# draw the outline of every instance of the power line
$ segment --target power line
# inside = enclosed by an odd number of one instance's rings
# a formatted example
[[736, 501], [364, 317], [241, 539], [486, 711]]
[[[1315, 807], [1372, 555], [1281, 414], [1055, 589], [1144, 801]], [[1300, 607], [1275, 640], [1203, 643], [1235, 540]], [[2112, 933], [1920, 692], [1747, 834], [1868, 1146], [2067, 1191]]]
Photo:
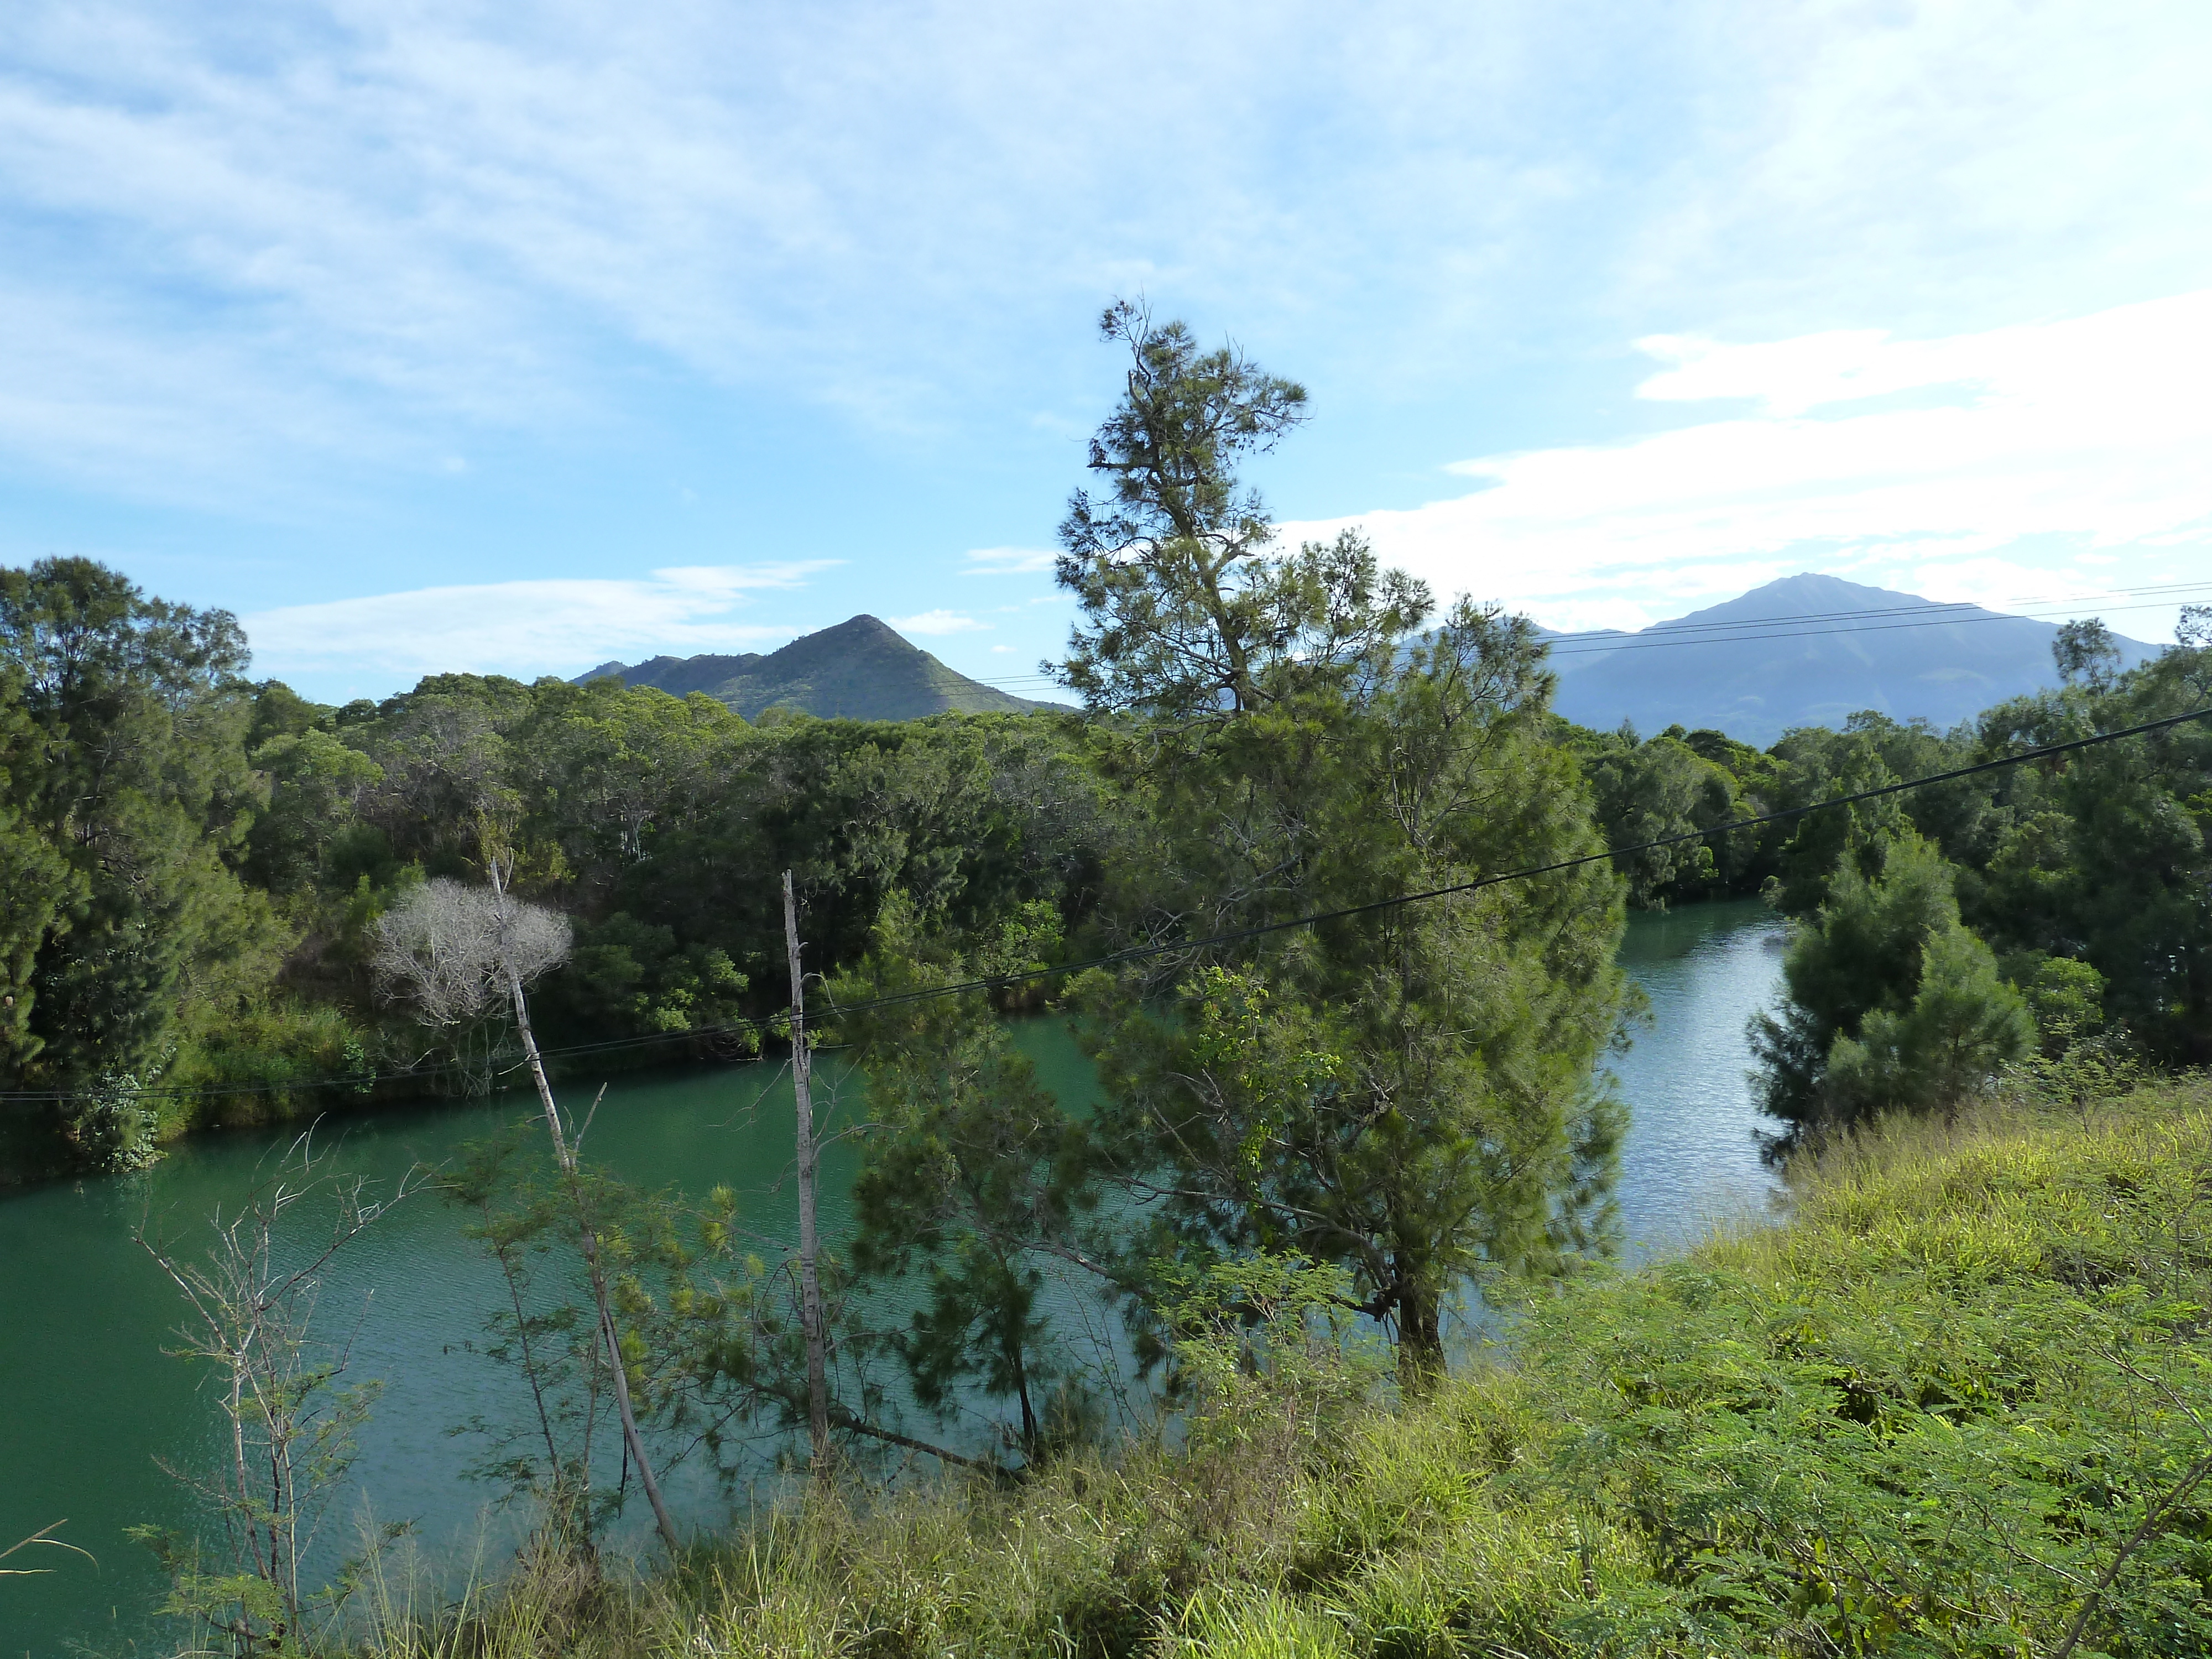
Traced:
[[1511, 882], [1796, 818], [2174, 726], [2212, 715], [2211, 707], [2108, 732], [2038, 747], [2010, 756], [1828, 799], [1487, 877], [1188, 940], [1136, 946], [1085, 962], [1048, 968], [1023, 974], [984, 977], [876, 1000], [846, 1012], [860, 1012], [973, 990], [1005, 988], [1040, 979], [1180, 952], [1187, 952], [1478, 890]]
[[[1459, 883], [1197, 938], [1133, 946], [1085, 960], [1012, 974], [982, 976], [873, 999], [831, 1010], [833, 1018], [951, 996], [997, 990], [1170, 955], [1192, 953], [1225, 945], [1431, 901], [1798, 818], [2180, 726], [2212, 716], [2212, 706], [2106, 732], [2039, 746], [1997, 758], [1812, 803]], [[285, 1092], [321, 1087], [366, 1087], [379, 1082], [425, 1079], [456, 1068], [447, 1066], [425, 1071], [349, 1074], [246, 1087], [206, 1085], [179, 1090], [144, 1089], [140, 1093], [167, 1098]], [[544, 1049], [545, 1057], [570, 1057], [716, 1037], [770, 1035], [776, 1022], [748, 1018], [680, 1032], [660, 1033]], [[16, 1091], [0, 1094], [0, 1100], [27, 1103], [91, 1098], [81, 1091]]]

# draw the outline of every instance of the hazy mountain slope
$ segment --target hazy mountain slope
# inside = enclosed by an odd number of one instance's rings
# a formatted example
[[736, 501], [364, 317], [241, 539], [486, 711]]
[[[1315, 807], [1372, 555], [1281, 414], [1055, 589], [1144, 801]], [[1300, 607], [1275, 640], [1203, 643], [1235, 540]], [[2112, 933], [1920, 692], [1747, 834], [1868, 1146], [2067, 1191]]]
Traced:
[[[1554, 647], [1553, 665], [1560, 674], [1559, 711], [1583, 725], [1610, 729], [1626, 718], [1645, 736], [1674, 724], [1715, 728], [1763, 746], [1796, 725], [1837, 725], [1862, 708], [1949, 727], [1999, 701], [2057, 683], [2051, 648], [2057, 624], [1966, 607], [1935, 611], [1919, 597], [1807, 573], [1778, 580], [1720, 605], [1631, 634], [1599, 641], [1564, 640]], [[2156, 647], [2122, 639], [2123, 660], [2130, 666], [2156, 653]]]
[[635, 665], [610, 661], [575, 678], [575, 684], [612, 675], [632, 687], [652, 686], [679, 696], [702, 690], [750, 720], [771, 706], [781, 705], [825, 718], [903, 720], [949, 711], [972, 713], [1018, 712], [1054, 706], [1016, 697], [968, 678], [915, 647], [880, 620], [865, 614], [798, 640], [769, 654], [660, 656]]

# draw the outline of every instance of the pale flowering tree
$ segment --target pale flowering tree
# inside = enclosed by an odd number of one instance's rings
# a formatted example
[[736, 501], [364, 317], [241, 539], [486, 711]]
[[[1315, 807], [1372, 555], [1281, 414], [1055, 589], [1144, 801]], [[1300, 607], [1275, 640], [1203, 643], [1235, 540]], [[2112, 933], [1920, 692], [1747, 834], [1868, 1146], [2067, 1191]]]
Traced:
[[[370, 966], [386, 991], [411, 1002], [424, 1025], [447, 1033], [465, 1093], [483, 1093], [494, 1087], [495, 1052], [504, 1042], [504, 1026], [515, 1017], [519, 987], [526, 987], [567, 959], [573, 940], [567, 917], [491, 887], [473, 887], [441, 877], [416, 890], [378, 922]], [[516, 1022], [526, 1031], [526, 1013]]]

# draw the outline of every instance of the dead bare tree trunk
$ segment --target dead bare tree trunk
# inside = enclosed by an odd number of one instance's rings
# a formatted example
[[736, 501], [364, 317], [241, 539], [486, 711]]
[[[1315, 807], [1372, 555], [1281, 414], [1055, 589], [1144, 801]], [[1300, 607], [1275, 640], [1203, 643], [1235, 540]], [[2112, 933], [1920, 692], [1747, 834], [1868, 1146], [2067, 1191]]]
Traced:
[[[556, 1157], [577, 1217], [580, 1240], [594, 1299], [624, 1441], [665, 1544], [673, 1553], [681, 1546], [647, 1455], [635, 1417], [596, 1229], [591, 1218], [575, 1152], [567, 1136], [532, 1028], [526, 994], [519, 975], [510, 967], [507, 975], [508, 993], [527, 1063], [538, 1091]], [[495, 890], [503, 891], [495, 865], [493, 878]]]
[[381, 920], [373, 964], [381, 984], [408, 991], [429, 1024], [452, 1026], [476, 1018], [498, 997], [509, 1003], [574, 1216], [596, 1310], [599, 1334], [608, 1360], [627, 1455], [635, 1466], [663, 1540], [672, 1553], [680, 1546], [636, 1425], [599, 1235], [574, 1146], [564, 1127], [532, 1027], [525, 985], [566, 959], [573, 939], [566, 917], [513, 898], [507, 890], [513, 863], [487, 848], [488, 892], [443, 879], [434, 879]]
[[805, 1025], [802, 963], [792, 873], [787, 870], [782, 883], [792, 1000], [792, 1060], [796, 1111], [797, 1170], [799, 1191], [800, 1294], [808, 1384], [809, 1426], [812, 1467], [818, 1474], [827, 1471], [830, 1460], [829, 1414], [823, 1308], [817, 1269], [817, 1142], [814, 1132], [811, 1097], [811, 1055]]

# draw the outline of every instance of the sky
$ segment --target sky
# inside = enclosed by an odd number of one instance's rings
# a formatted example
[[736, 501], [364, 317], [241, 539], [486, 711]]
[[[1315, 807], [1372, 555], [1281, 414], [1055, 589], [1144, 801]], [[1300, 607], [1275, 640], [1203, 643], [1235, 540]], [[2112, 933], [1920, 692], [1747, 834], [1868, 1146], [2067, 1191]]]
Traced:
[[1121, 373], [1095, 320], [1109, 299], [1132, 295], [1310, 388], [1311, 419], [1251, 470], [1291, 544], [1352, 524], [1442, 594], [1502, 602], [1555, 628], [1642, 627], [1801, 570], [2171, 638], [2178, 605], [2212, 586], [2212, 9], [2118, 0], [1943, 3], [1457, 3], [1074, 6], [315, 0], [12, 0], [0, 51], [0, 564], [66, 553], [101, 559], [163, 598], [237, 612], [265, 674], [327, 700], [386, 696], [433, 671], [574, 674], [610, 659], [763, 649], [868, 611], [966, 672], [1030, 691], [1073, 616], [1049, 574], [1055, 529]]

